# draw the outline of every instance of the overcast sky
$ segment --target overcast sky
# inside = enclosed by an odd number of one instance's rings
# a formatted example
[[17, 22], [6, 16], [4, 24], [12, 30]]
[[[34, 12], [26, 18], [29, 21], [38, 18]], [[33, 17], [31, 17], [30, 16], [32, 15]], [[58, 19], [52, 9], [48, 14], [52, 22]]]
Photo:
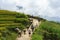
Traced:
[[[23, 7], [24, 8], [19, 11], [23, 11], [26, 13], [35, 15], [39, 15], [51, 17], [59, 17], [60, 19], [60, 0], [0, 0], [0, 9], [15, 10], [18, 11], [18, 8], [16, 6], [18, 5]], [[23, 9], [24, 9], [25, 10], [23, 10]]]

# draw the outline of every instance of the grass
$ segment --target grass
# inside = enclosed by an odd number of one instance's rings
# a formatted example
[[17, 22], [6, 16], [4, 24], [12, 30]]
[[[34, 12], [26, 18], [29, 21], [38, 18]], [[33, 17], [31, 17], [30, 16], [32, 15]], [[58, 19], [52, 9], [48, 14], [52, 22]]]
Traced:
[[[40, 26], [38, 27], [40, 28], [37, 28], [32, 36], [32, 40], [36, 40], [34, 39], [39, 40], [50, 40], [48, 39], [53, 40], [60, 40], [60, 23], [58, 23], [50, 21], [42, 21]], [[38, 36], [37, 37], [37, 35], [38, 35]], [[36, 37], [35, 38], [35, 36], [36, 36]], [[39, 39], [39, 37], [40, 37], [40, 38]]]
[[32, 39], [33, 40], [44, 40], [42, 39], [43, 37], [42, 36], [37, 34], [33, 34]]

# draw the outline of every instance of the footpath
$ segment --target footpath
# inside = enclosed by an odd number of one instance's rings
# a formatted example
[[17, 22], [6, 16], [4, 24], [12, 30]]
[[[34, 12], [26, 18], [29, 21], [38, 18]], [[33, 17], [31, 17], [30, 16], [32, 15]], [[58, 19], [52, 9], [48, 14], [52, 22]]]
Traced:
[[[31, 36], [33, 32], [32, 33], [31, 26], [31, 24], [28, 30], [27, 29], [26, 28], [26, 32], [25, 36], [23, 32], [21, 37], [17, 37], [17, 39], [15, 40], [31, 40]], [[38, 27], [40, 22], [36, 19], [33, 19], [33, 24], [32, 22], [33, 26], [34, 26]], [[29, 29], [31, 32], [31, 34], [30, 37], [28, 31]]]

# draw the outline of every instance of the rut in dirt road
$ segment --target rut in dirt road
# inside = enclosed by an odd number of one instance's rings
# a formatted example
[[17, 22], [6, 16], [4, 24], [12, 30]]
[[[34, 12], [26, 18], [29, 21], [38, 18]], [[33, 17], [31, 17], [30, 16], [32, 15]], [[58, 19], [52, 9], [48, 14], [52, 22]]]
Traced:
[[[17, 39], [15, 40], [31, 40], [31, 36], [33, 32], [32, 32], [31, 27], [31, 25], [27, 31], [27, 29], [26, 28], [26, 32], [25, 36], [23, 32], [21, 37], [17, 37]], [[39, 21], [37, 19], [33, 19], [32, 25], [35, 27], [39, 26]], [[31, 31], [31, 35], [29, 37], [29, 31], [28, 30], [30, 30]]]

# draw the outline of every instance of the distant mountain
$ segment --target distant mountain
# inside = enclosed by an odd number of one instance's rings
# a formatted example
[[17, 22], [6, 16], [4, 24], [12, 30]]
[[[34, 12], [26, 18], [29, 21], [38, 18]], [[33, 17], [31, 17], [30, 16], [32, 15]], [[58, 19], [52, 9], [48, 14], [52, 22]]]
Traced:
[[60, 17], [54, 17], [42, 16], [43, 15], [39, 16], [50, 21], [53, 21], [60, 22]]
[[58, 17], [49, 17], [48, 20], [52, 20], [55, 21], [60, 22], [60, 18]]

